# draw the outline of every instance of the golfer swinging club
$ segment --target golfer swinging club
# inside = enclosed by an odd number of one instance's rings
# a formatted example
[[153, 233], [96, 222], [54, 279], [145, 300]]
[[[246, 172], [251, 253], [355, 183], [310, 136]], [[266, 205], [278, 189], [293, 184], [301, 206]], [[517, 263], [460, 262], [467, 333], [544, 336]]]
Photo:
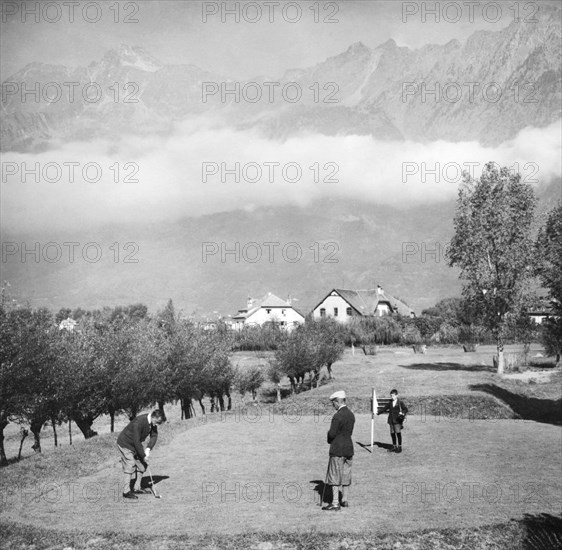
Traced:
[[[148, 414], [142, 414], [134, 418], [123, 430], [118, 436], [117, 443], [120, 454], [124, 478], [124, 488], [123, 497], [129, 499], [138, 499], [137, 495], [146, 493], [141, 488], [142, 475], [146, 469], [149, 455], [151, 450], [155, 445], [157, 440], [158, 434], [157, 426], [162, 424], [165, 420], [163, 413], [157, 409]], [[142, 443], [149, 436], [151, 436], [145, 450]]]
[[352, 459], [354, 452], [353, 443], [351, 438], [355, 421], [355, 416], [346, 405], [346, 395], [344, 391], [338, 391], [329, 396], [333, 406], [337, 411], [332, 419], [330, 428], [327, 435], [327, 441], [330, 445], [328, 469], [326, 479], [326, 485], [332, 485], [332, 503], [321, 510], [336, 511], [341, 511], [339, 499], [340, 485], [342, 489], [341, 507], [349, 507], [348, 490], [351, 483], [351, 475]]

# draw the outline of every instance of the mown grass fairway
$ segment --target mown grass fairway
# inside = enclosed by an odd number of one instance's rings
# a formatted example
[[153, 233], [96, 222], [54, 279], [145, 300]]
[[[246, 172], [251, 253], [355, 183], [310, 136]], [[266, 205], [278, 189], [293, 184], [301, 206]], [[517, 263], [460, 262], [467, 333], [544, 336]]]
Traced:
[[[562, 505], [562, 463], [560, 426], [554, 423], [502, 417], [476, 420], [467, 415], [439, 416], [412, 411], [404, 431], [404, 452], [398, 455], [385, 452], [390, 439], [384, 415], [375, 419], [375, 446], [372, 453], [361, 445], [370, 442], [370, 415], [364, 413], [372, 384], [383, 397], [395, 385], [406, 400], [416, 397], [467, 396], [484, 397], [501, 411], [513, 411], [492, 393], [477, 387], [509, 389], [510, 395], [559, 407], [558, 373], [532, 384], [497, 377], [486, 364], [489, 358], [452, 349], [431, 350], [426, 356], [417, 356], [405, 349], [390, 349], [373, 358], [349, 354], [334, 367], [335, 381], [289, 400], [285, 410], [265, 403], [226, 414], [180, 422], [175, 420], [162, 428], [162, 439], [152, 455], [151, 468], [161, 500], [143, 494], [136, 503], [120, 499], [120, 465], [113, 447], [117, 434], [109, 434], [54, 451], [47, 439], [44, 454], [12, 465], [2, 472], [2, 518], [10, 535], [2, 544], [7, 548], [66, 547], [69, 535], [75, 548], [133, 548], [146, 548], [182, 548], [182, 539], [200, 548], [259, 548], [259, 540], [268, 548], [323, 548], [336, 541], [349, 540], [348, 548], [392, 548], [395, 541], [412, 542], [411, 548], [527, 548], [506, 542], [520, 533], [511, 520], [527, 521], [543, 514], [559, 517]], [[320, 510], [319, 501], [328, 458], [326, 435], [332, 413], [327, 406], [326, 397], [335, 389], [345, 389], [350, 395], [350, 407], [356, 410], [355, 451], [350, 507], [334, 514]], [[76, 452], [78, 458], [60, 469], [58, 455]], [[36, 534], [46, 527], [56, 540], [42, 545], [50, 536]], [[278, 537], [281, 543], [269, 547], [265, 542]], [[250, 362], [252, 356], [239, 354], [238, 359]]]

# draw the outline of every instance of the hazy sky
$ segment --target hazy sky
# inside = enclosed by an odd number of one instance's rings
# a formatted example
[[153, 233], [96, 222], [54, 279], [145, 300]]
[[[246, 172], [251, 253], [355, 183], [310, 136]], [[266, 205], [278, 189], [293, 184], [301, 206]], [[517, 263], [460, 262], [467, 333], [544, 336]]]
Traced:
[[[416, 163], [454, 162], [461, 167], [466, 159], [483, 163], [491, 159], [507, 165], [533, 163], [540, 166], [540, 180], [560, 177], [560, 130], [558, 122], [541, 129], [526, 128], [511, 140], [496, 147], [485, 147], [476, 142], [450, 143], [443, 141], [424, 143], [386, 141], [382, 137], [301, 135], [280, 143], [250, 130], [240, 132], [190, 120], [178, 123], [173, 133], [165, 137], [155, 135], [119, 136], [87, 142], [63, 143], [42, 154], [3, 153], [3, 162], [16, 166], [71, 162], [97, 162], [104, 168], [104, 178], [96, 183], [59, 181], [55, 186], [45, 181], [22, 183], [18, 173], [2, 185], [3, 213], [1, 226], [15, 231], [38, 230], [45, 226], [67, 228], [74, 224], [89, 225], [198, 215], [235, 209], [284, 204], [306, 205], [319, 196], [360, 196], [373, 202], [400, 205], [454, 199], [458, 184], [443, 180], [428, 185], [418, 174], [403, 183], [403, 159]], [[361, 1], [262, 2], [261, 20], [253, 24], [243, 19], [258, 17], [257, 2], [191, 2], [174, 0], [153, 2], [75, 2], [74, 20], [70, 22], [69, 2], [3, 2], [1, 31], [3, 79], [32, 61], [69, 65], [87, 65], [122, 43], [138, 45], [167, 64], [192, 63], [211, 71], [240, 79], [257, 75], [280, 76], [286, 69], [313, 65], [341, 52], [359, 40], [372, 48], [392, 37], [397, 43], [415, 48], [427, 43], [445, 43], [454, 38], [462, 41], [478, 30], [497, 31], [514, 19], [513, 2], [500, 2], [502, 17], [493, 24], [499, 13], [477, 7], [470, 11], [440, 13], [440, 23], [422, 9], [433, 3]], [[275, 183], [263, 185], [222, 183], [215, 178], [202, 185], [201, 178], [202, 160], [219, 158], [229, 165], [275, 160], [280, 163], [297, 162], [306, 168], [315, 163], [337, 163], [339, 185], [318, 185], [306, 171], [298, 184], [290, 184], [277, 177]], [[122, 183], [124, 172], [115, 185], [111, 169], [116, 155], [124, 161], [142, 166], [137, 183]], [[220, 11], [240, 8], [240, 21]], [[535, 3], [520, 3], [520, 18], [532, 16], [524, 7]], [[271, 5], [274, 20], [271, 24], [266, 5]], [[40, 22], [35, 22], [34, 9], [41, 10]], [[522, 172], [523, 177], [534, 177], [531, 169]], [[458, 16], [462, 18], [456, 23], [448, 22]]]
[[[66, 2], [42, 2], [50, 8], [41, 8], [40, 22], [35, 22], [36, 1], [12, 2], [2, 0], [2, 80], [32, 61], [69, 65], [86, 65], [101, 58], [106, 51], [124, 43], [141, 46], [167, 64], [190, 63], [226, 76], [245, 78], [263, 74], [277, 77], [288, 68], [307, 67], [346, 50], [351, 43], [361, 41], [372, 48], [393, 37], [398, 44], [416, 48], [428, 43], [443, 44], [454, 38], [463, 41], [476, 30], [497, 30], [514, 19], [513, 2], [501, 2], [501, 19], [493, 23], [497, 16], [492, 8], [485, 13], [477, 5], [472, 12], [460, 2], [455, 3], [462, 9], [451, 8], [441, 15], [439, 23], [435, 23], [435, 15], [423, 12], [422, 3], [428, 10], [433, 3], [366, 0], [288, 2], [284, 0], [261, 2], [261, 17], [251, 2], [149, 1], [106, 1], [90, 2], [91, 6], [84, 14], [84, 0], [74, 7], [74, 19], [71, 23], [71, 6]], [[239, 23], [227, 10], [235, 10], [239, 6]], [[208, 13], [207, 20], [203, 23], [203, 13]], [[531, 15], [523, 10], [520, 16]], [[259, 19], [254, 23], [246, 20]]]

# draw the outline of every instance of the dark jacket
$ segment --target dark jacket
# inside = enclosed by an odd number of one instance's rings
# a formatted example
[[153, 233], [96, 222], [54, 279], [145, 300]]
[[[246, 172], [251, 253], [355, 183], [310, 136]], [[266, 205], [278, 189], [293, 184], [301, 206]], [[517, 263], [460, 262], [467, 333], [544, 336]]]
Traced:
[[400, 412], [407, 415], [408, 409], [404, 403], [399, 399], [397, 399], [396, 405], [392, 406], [393, 404], [392, 399], [384, 408], [380, 413], [389, 412], [387, 423], [390, 424], [400, 424], [399, 417]]
[[330, 445], [329, 453], [331, 456], [350, 457], [354, 455], [353, 443], [351, 438], [353, 431], [355, 420], [354, 414], [349, 410], [347, 406], [342, 406], [334, 415], [332, 419], [330, 428], [327, 435], [327, 441]]
[[145, 460], [145, 453], [142, 443], [149, 435], [150, 437], [147, 447], [152, 449], [156, 443], [158, 435], [157, 426], [153, 425], [148, 422], [148, 414], [143, 414], [134, 418], [123, 430], [119, 435], [117, 440], [117, 444], [122, 447], [130, 450], [134, 452], [140, 460]]

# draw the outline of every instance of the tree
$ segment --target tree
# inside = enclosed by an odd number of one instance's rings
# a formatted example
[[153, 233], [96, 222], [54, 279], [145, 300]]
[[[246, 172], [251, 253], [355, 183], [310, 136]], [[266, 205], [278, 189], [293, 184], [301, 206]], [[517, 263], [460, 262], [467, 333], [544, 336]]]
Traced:
[[499, 375], [504, 371], [504, 339], [508, 316], [519, 310], [525, 286], [533, 273], [534, 249], [531, 235], [536, 200], [532, 187], [522, 182], [519, 174], [512, 174], [507, 167], [498, 169], [494, 163], [487, 163], [480, 179], [475, 180], [466, 173], [460, 188], [454, 220], [455, 232], [447, 252], [449, 265], [460, 267], [460, 278], [464, 280], [463, 296], [475, 308], [485, 325], [494, 335], [497, 348], [497, 368]]
[[553, 315], [548, 317], [543, 323], [543, 333], [542, 340], [547, 354], [556, 356], [557, 365], [559, 365], [562, 352], [562, 203], [559, 203], [548, 215], [545, 226], [540, 230], [537, 241], [538, 261], [537, 273], [543, 283], [549, 290], [552, 311]]
[[[56, 337], [58, 329], [50, 312], [46, 309], [19, 308], [9, 311], [3, 321], [3, 330], [7, 330], [7, 338], [2, 340], [2, 363], [0, 380], [2, 383], [0, 409], [0, 427], [4, 428], [8, 421], [13, 420], [22, 423], [29, 423], [34, 439], [33, 450], [41, 453], [40, 431], [47, 420], [56, 418], [60, 410], [61, 403], [60, 384], [60, 366], [57, 360], [56, 345]], [[5, 393], [5, 383], [7, 383], [9, 394]], [[9, 376], [14, 376], [14, 380], [9, 380]]]
[[443, 299], [436, 303], [433, 307], [426, 309], [421, 312], [422, 316], [440, 317], [441, 318], [450, 325], [457, 326], [463, 322], [463, 311], [464, 311], [462, 298], [458, 297], [452, 297]]
[[319, 320], [308, 319], [302, 330], [314, 346], [314, 351], [317, 356], [317, 360], [313, 362], [313, 366], [317, 369], [314, 372], [317, 388], [318, 386], [320, 369], [325, 365], [327, 369], [329, 378], [332, 379], [332, 365], [343, 357], [345, 349], [344, 334], [344, 330], [340, 323], [330, 318], [323, 318]]
[[256, 402], [257, 392], [265, 380], [263, 368], [259, 366], [253, 366], [246, 368], [238, 368], [235, 375], [234, 384], [243, 398], [246, 393], [250, 393], [254, 402]]

